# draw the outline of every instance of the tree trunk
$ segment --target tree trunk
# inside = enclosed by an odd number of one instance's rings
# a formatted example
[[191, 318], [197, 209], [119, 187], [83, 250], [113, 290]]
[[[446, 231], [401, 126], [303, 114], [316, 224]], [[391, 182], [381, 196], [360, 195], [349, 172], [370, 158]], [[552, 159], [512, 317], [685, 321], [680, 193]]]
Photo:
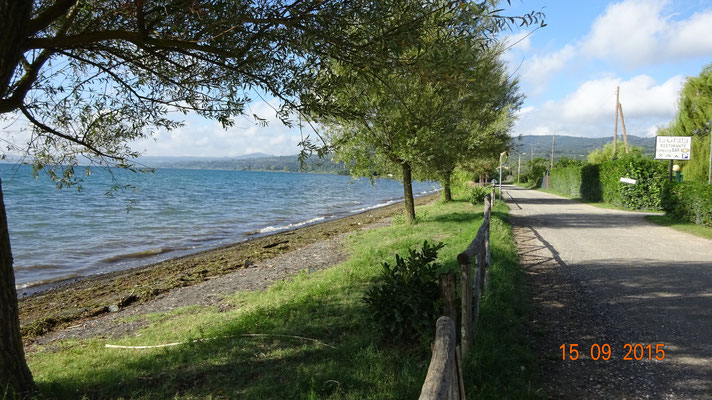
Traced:
[[32, 376], [25, 359], [20, 330], [17, 296], [14, 275], [9, 233], [2, 193], [2, 184], [0, 180], [0, 393], [15, 393], [21, 395], [26, 395], [36, 391]]
[[411, 224], [415, 224], [415, 216], [414, 201], [412, 187], [412, 178], [411, 167], [408, 162], [405, 162], [400, 165], [402, 165], [405, 207], [407, 222]]
[[443, 187], [443, 200], [444, 202], [448, 202], [452, 201], [451, 186], [451, 174], [447, 174], [444, 179], [440, 182]]
[[32, 5], [32, 0], [0, 0], [0, 30], [0, 99], [6, 97], [10, 81], [22, 55], [21, 51], [24, 41], [23, 34], [31, 13]]

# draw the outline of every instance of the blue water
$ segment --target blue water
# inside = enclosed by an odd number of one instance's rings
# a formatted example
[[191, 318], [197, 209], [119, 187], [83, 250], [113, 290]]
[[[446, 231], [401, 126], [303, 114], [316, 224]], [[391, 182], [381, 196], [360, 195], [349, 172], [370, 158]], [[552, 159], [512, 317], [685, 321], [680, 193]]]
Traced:
[[[157, 169], [154, 173], [132, 173], [114, 170], [113, 175], [99, 168], [83, 183], [81, 192], [74, 188], [58, 190], [45, 175], [34, 180], [27, 165], [0, 164], [0, 168], [14, 260], [16, 284], [22, 289], [67, 279], [76, 278], [133, 267], [245, 240], [252, 236], [280, 231], [346, 215], [402, 200], [402, 183], [388, 179], [378, 179], [373, 186], [366, 180], [352, 181], [348, 176], [298, 173], [201, 170]], [[413, 191], [417, 195], [433, 192], [438, 186], [431, 182], [424, 183], [414, 182]], [[135, 188], [114, 192], [113, 197], [107, 197], [106, 192], [117, 183]]]

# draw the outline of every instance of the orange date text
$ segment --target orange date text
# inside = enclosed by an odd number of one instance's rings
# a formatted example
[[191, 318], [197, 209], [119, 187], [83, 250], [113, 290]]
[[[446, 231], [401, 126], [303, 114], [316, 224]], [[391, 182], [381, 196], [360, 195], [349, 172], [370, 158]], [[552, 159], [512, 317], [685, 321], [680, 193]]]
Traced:
[[[612, 346], [607, 343], [600, 344], [595, 343], [587, 347], [574, 343], [572, 344], [562, 344], [559, 348], [562, 353], [562, 360], [578, 360], [584, 351], [593, 360], [608, 360], [615, 355]], [[665, 358], [664, 343], [655, 344], [625, 343], [621, 352], [622, 360], [629, 361], [640, 361], [644, 359], [651, 360], [662, 360]]]

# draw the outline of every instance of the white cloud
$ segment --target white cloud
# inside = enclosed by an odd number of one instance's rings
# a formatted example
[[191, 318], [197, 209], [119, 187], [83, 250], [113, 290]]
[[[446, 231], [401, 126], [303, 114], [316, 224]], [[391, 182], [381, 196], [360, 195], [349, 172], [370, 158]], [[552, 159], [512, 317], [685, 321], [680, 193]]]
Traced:
[[626, 126], [628, 134], [640, 136], [650, 136], [652, 128], [665, 123], [673, 118], [677, 111], [677, 98], [685, 79], [681, 76], [675, 76], [660, 84], [656, 83], [649, 75], [638, 75], [626, 81], [612, 76], [584, 82], [573, 92], [561, 100], [547, 102], [540, 107], [529, 112], [521, 113], [515, 129], [515, 134], [534, 135], [561, 134], [565, 135], [595, 137], [612, 135], [615, 119], [615, 101], [616, 87], [620, 85], [621, 91], [620, 100], [624, 113]]
[[152, 139], [145, 139], [133, 143], [131, 147], [148, 156], [187, 156], [210, 157], [230, 157], [257, 152], [261, 152], [274, 155], [291, 155], [299, 152], [298, 144], [301, 140], [298, 128], [288, 128], [276, 117], [274, 109], [264, 101], [258, 101], [250, 105], [247, 111], [267, 120], [268, 124], [266, 127], [258, 125], [251, 117], [238, 118], [235, 126], [225, 129], [216, 121], [206, 120], [195, 115], [189, 115], [185, 125], [169, 132], [161, 131]]
[[557, 51], [548, 55], [542, 56], [535, 56], [530, 59], [525, 61], [522, 66], [522, 71], [520, 75], [523, 80], [532, 86], [535, 93], [541, 92], [546, 86], [553, 75], [563, 69], [566, 65], [576, 54], [576, 47], [570, 44]]
[[595, 58], [611, 60], [629, 68], [674, 61], [684, 58], [707, 57], [712, 55], [712, 10], [697, 13], [685, 20], [675, 20], [674, 15], [666, 14], [666, 6], [671, 2], [660, 0], [628, 0], [608, 6], [605, 13], [596, 19], [589, 34], [584, 39], [581, 45], [582, 54]]

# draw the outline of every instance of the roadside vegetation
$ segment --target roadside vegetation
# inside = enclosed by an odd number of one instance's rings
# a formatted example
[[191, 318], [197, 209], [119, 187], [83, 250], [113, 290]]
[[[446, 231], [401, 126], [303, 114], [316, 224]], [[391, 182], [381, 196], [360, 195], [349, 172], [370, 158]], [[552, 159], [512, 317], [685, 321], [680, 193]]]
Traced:
[[[473, 239], [482, 219], [482, 206], [475, 207], [465, 199], [456, 197], [455, 201], [419, 207], [417, 225], [406, 224], [403, 217], [395, 219], [391, 226], [351, 233], [347, 240], [351, 259], [333, 268], [315, 273], [304, 271], [288, 281], [279, 282], [266, 291], [230, 293], [219, 307], [190, 307], [142, 317], [152, 321], [149, 326], [128, 337], [110, 339], [66, 340], [37, 349], [28, 354], [28, 361], [43, 398], [131, 398], [135, 399], [194, 398], [306, 399], [414, 399], [419, 395], [430, 358], [429, 346], [421, 342], [408, 345], [390, 340], [370, 317], [363, 297], [380, 277], [383, 262], [393, 263], [396, 253], [405, 256], [410, 248], [419, 248], [425, 240], [444, 243], [436, 258], [442, 269], [457, 269], [456, 255]], [[491, 271], [491, 287], [482, 304], [476, 345], [465, 365], [468, 396], [480, 398], [535, 398], [534, 363], [523, 323], [528, 311], [523, 272], [519, 269], [517, 252], [507, 220], [508, 210], [505, 205], [494, 208], [492, 223], [492, 247], [494, 264]], [[177, 342], [185, 344], [154, 349], [127, 349], [105, 348], [105, 344], [154, 345]]]

